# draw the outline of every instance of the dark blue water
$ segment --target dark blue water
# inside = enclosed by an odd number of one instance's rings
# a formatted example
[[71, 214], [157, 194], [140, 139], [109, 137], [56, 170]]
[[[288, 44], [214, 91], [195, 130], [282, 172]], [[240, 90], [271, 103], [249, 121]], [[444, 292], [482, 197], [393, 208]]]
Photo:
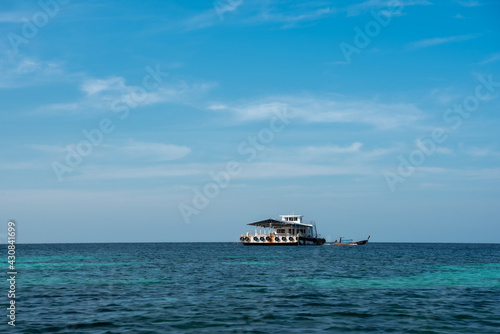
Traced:
[[[9, 327], [5, 315], [0, 327], [0, 332], [25, 333], [316, 333], [320, 332], [343, 333], [389, 332], [400, 333], [500, 333], [500, 245], [460, 244], [391, 244], [371, 243], [366, 246], [270, 247], [247, 247], [231, 243], [164, 243], [160, 244], [76, 244], [18, 245], [17, 251], [16, 328]], [[6, 286], [4, 300], [7, 306]]]

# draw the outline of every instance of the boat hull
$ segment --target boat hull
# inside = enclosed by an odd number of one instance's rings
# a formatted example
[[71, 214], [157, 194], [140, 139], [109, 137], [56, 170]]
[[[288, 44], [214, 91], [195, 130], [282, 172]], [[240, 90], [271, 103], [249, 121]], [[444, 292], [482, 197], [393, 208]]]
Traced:
[[293, 243], [276, 243], [266, 242], [262, 243], [252, 242], [242, 242], [243, 245], [248, 246], [297, 246], [299, 245], [297, 242]]
[[369, 236], [366, 240], [363, 240], [355, 242], [348, 242], [344, 243], [340, 242], [334, 242], [333, 245], [348, 246], [362, 245], [366, 245], [368, 242], [370, 238]]
[[298, 242], [277, 242], [273, 239], [270, 241], [262, 242], [250, 241], [252, 240], [246, 241], [241, 241], [242, 244], [246, 246], [318, 246], [322, 245], [327, 241], [323, 238], [301, 237], [300, 236]]

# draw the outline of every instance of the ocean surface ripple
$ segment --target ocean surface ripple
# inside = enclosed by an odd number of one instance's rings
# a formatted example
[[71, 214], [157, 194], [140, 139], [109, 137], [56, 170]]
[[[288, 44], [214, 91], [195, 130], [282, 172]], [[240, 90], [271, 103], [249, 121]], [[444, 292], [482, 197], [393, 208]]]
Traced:
[[126, 244], [71, 244], [17, 245], [16, 327], [7, 326], [6, 316], [0, 325], [0, 332], [23, 333], [316, 333], [320, 332], [343, 333], [500, 333], [500, 244], [411, 244], [371, 243], [366, 246], [246, 247], [236, 243], [131, 243]]

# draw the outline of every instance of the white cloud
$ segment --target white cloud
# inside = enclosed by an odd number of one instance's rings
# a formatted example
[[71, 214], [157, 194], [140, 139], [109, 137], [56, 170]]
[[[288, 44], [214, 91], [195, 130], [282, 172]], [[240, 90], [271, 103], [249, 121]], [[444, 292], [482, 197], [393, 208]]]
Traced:
[[[325, 146], [291, 147], [284, 149], [275, 149], [269, 150], [258, 158], [259, 161], [248, 163], [241, 161], [243, 172], [237, 175], [234, 179], [255, 179], [342, 175], [364, 175], [379, 176], [379, 170], [376, 166], [377, 159], [397, 151], [396, 147], [362, 150], [362, 143], [355, 142], [344, 146], [331, 145]], [[99, 164], [88, 165], [78, 168], [81, 173], [67, 176], [70, 178], [91, 180], [98, 179], [124, 179], [198, 177], [205, 180], [210, 171], [220, 170], [224, 164], [218, 163], [171, 163], [158, 165], [154, 162], [181, 159], [191, 151], [188, 147], [156, 143], [131, 142], [122, 146], [110, 146], [108, 151], [103, 154]], [[290, 161], [290, 151], [296, 152]]]
[[[105, 144], [101, 143], [98, 150], [105, 150], [99, 152], [93, 151], [94, 162], [103, 163], [118, 163], [134, 161], [140, 164], [143, 163], [179, 160], [191, 153], [191, 149], [186, 146], [153, 142], [141, 142], [130, 140], [125, 144], [120, 145], [116, 144]], [[72, 147], [74, 149], [73, 145], [67, 145], [33, 144], [27, 146], [41, 152], [53, 158], [63, 159], [68, 152], [68, 148]]]
[[62, 112], [66, 113], [70, 112], [74, 113], [75, 112], [79, 109], [79, 104], [75, 102], [73, 103], [56, 103], [45, 106], [38, 109], [39, 111], [52, 112], [56, 114], [58, 114]]
[[466, 153], [473, 156], [483, 157], [491, 155], [494, 152], [490, 149], [484, 148], [471, 148], [467, 150]]
[[335, 61], [333, 62], [325, 63], [329, 65], [329, 64], [338, 65], [348, 65], [351, 63], [347, 61]]
[[294, 27], [297, 23], [302, 22], [307, 22], [317, 20], [332, 14], [336, 12], [335, 8], [327, 7], [319, 8], [306, 11], [295, 14], [271, 13], [267, 11], [263, 12], [253, 20], [256, 22], [266, 22], [285, 23], [284, 28], [289, 28]]
[[44, 168], [45, 166], [46, 165], [38, 161], [18, 161], [16, 162], [4, 162], [0, 163], [0, 170], [11, 170], [30, 169], [35, 169]]
[[446, 185], [443, 184], [437, 183], [421, 183], [419, 187], [423, 189], [431, 189], [442, 188]]
[[106, 79], [87, 79], [82, 83], [81, 88], [87, 95], [93, 95], [100, 92], [107, 91], [117, 91], [122, 92], [126, 90], [125, 79], [121, 77], [111, 77]]
[[[381, 9], [386, 8], [390, 9], [391, 8], [398, 7], [396, 8], [402, 7], [402, 8], [411, 6], [420, 5], [432, 5], [431, 1], [423, 0], [416, 0], [400, 1], [396, 2], [387, 0], [370, 0], [360, 3], [351, 5], [346, 8], [347, 16], [357, 16], [365, 13], [371, 10]], [[399, 16], [400, 14], [394, 15], [393, 11], [389, 11], [391, 16]]]
[[65, 147], [57, 145], [37, 144], [32, 144], [34, 145], [29, 145], [30, 148], [46, 153], [51, 153], [62, 154], [66, 153], [66, 151]]
[[[317, 164], [289, 163], [284, 162], [260, 162], [256, 163], [241, 164], [243, 172], [234, 177], [235, 180], [250, 179], [285, 178], [315, 176], [340, 175], [371, 175], [378, 176], [379, 172], [375, 169], [368, 166], [332, 166]], [[189, 164], [185, 165], [171, 165], [125, 168], [122, 167], [118, 168], [109, 166], [93, 167], [82, 167], [82, 174], [74, 177], [80, 179], [131, 179], [154, 178], [164, 178], [187, 177], [197, 176], [206, 177], [208, 172], [212, 170], [217, 170], [218, 166], [211, 164]]]
[[482, 64], [487, 64], [499, 61], [500, 59], [500, 52], [496, 53], [479, 62], [479, 64], [484, 65]]
[[489, 180], [500, 179], [500, 168], [488, 168], [466, 169], [440, 168], [441, 167], [415, 167], [415, 170], [427, 174], [436, 174], [449, 176], [449, 177], [462, 180]]
[[19, 55], [14, 55], [8, 51], [3, 54], [0, 54], [0, 88], [15, 88], [36, 85], [47, 82], [54, 81], [66, 81], [74, 76], [65, 76], [61, 63], [48, 61], [42, 61], [34, 58], [30, 58]]
[[477, 38], [482, 34], [469, 34], [467, 35], [452, 36], [446, 37], [442, 37], [427, 39], [422, 40], [407, 44], [408, 49], [418, 49], [425, 48], [437, 45], [456, 42], [464, 41]]
[[207, 107], [207, 109], [212, 110], [226, 110], [229, 108], [226, 105], [222, 104], [212, 104]]
[[461, 97], [462, 96], [458, 93], [454, 92], [454, 88], [450, 87], [445, 87], [441, 88], [438, 88], [434, 89], [430, 92], [429, 97], [435, 100], [444, 105], [448, 106], [452, 101], [457, 99]]
[[[366, 167], [369, 162], [373, 166], [384, 160], [381, 160], [388, 155], [402, 150], [401, 145], [383, 148], [379, 148], [363, 149], [364, 145], [358, 141], [345, 146], [330, 145], [320, 146], [311, 146], [294, 149], [297, 154], [293, 156], [296, 161], [340, 167], [345, 166], [355, 167], [356, 168], [362, 166]], [[286, 160], [289, 155], [289, 150], [280, 152], [273, 152], [273, 159], [280, 161]]]
[[[435, 153], [448, 155], [453, 153], [454, 152], [450, 149], [446, 147], [442, 146], [437, 146], [434, 150]], [[420, 148], [424, 148], [429, 146], [424, 142], [423, 143], [421, 138], [417, 138], [419, 139], [415, 140], [416, 147]]]
[[348, 101], [344, 98], [340, 98], [317, 97], [309, 95], [304, 95], [300, 96], [282, 96], [272, 97], [262, 100], [234, 106], [232, 107], [228, 106], [227, 110], [233, 112], [240, 121], [245, 121], [269, 119], [277, 113], [285, 111], [291, 116], [305, 121], [314, 123], [318, 122], [327, 123], [363, 123], [372, 125], [376, 127], [386, 129], [404, 126], [408, 126], [423, 118], [423, 114], [414, 104], [400, 103], [389, 104], [370, 101]]
[[453, 153], [453, 149], [452, 151], [450, 148], [439, 146], [440, 147], [436, 147], [435, 151], [436, 153], [448, 155]]
[[221, 22], [220, 18], [219, 18], [214, 10], [210, 10], [190, 17], [183, 22], [182, 23], [183, 28], [189, 31], [201, 29], [210, 27], [215, 25]]
[[188, 105], [192, 105], [201, 97], [217, 85], [212, 82], [189, 82], [171, 79], [170, 81], [164, 80], [156, 90], [148, 91], [140, 86], [127, 85], [124, 77], [113, 76], [103, 79], [97, 78], [87, 78], [82, 81], [80, 88], [84, 95], [76, 101], [67, 103], [55, 103], [43, 106], [36, 110], [37, 113], [63, 113], [71, 112], [75, 113], [80, 112], [90, 113], [93, 111], [111, 110], [113, 104], [126, 103], [131, 109], [142, 106], [165, 103], [174, 103]]
[[195, 164], [174, 165], [168, 164], [168, 165], [136, 167], [114, 166], [110, 165], [102, 166], [82, 166], [80, 175], [70, 176], [68, 178], [91, 180], [96, 180], [131, 179], [162, 178], [174, 178], [186, 176], [204, 175], [206, 166], [202, 166]]
[[245, 172], [239, 175], [238, 178], [245, 179], [282, 178], [304, 177], [313, 176], [355, 175], [378, 175], [379, 172], [375, 169], [369, 166], [364, 165], [352, 166], [345, 164], [342, 166], [333, 166], [320, 164], [280, 162], [260, 162], [246, 165], [242, 165]]
[[3, 12], [5, 13], [0, 13], [0, 23], [19, 23], [23, 22], [23, 17], [26, 17], [26, 13], [17, 12]]
[[121, 151], [138, 159], [146, 159], [154, 161], [166, 161], [177, 160], [182, 158], [188, 155], [191, 151], [191, 149], [185, 146], [181, 146], [169, 144], [146, 142], [135, 142], [133, 141], [128, 144], [120, 148]]
[[181, 24], [183, 28], [189, 31], [194, 30], [206, 28], [219, 24], [226, 22], [228, 22], [223, 19], [227, 16], [234, 14], [243, 3], [243, 0], [220, 0], [213, 2], [213, 7], [198, 14], [192, 16], [183, 21]]
[[461, 5], [461, 6], [466, 7], [473, 7], [478, 6], [480, 5], [479, 1], [475, 0], [457, 0], [455, 1]]
[[464, 145], [463, 143], [459, 143], [458, 147], [459, 145], [460, 152], [464, 153], [467, 155], [474, 157], [486, 157], [499, 156], [500, 154], [497, 152], [491, 147], [480, 147]]
[[[201, 29], [223, 24], [254, 25], [272, 23], [284, 24], [282, 28], [290, 28], [301, 22], [309, 22], [326, 17], [336, 12], [336, 9], [332, 7], [325, 7], [323, 3], [303, 4], [296, 6], [291, 6], [285, 10], [275, 10], [272, 3], [261, 2], [226, 1], [223, 0], [214, 2], [214, 8], [189, 17], [180, 24], [186, 30], [192, 30]], [[225, 18], [235, 14], [239, 15], [237, 20], [230, 20]], [[245, 10], [238, 10], [245, 7]]]
[[283, 111], [284, 109], [288, 108], [288, 104], [276, 102], [269, 103], [265, 103], [249, 104], [235, 107], [227, 109], [235, 113], [239, 120], [244, 120], [242, 121], [251, 120], [258, 120], [267, 119], [278, 113]]
[[359, 142], [355, 142], [348, 146], [343, 146], [345, 147], [333, 145], [325, 146], [310, 146], [302, 149], [302, 153], [306, 155], [313, 156], [321, 156], [338, 154], [351, 153], [359, 152], [363, 144]]

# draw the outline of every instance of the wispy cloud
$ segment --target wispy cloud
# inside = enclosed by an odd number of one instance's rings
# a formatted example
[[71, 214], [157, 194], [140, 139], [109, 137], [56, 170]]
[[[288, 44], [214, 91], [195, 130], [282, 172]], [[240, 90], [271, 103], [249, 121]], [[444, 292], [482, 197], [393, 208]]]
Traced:
[[480, 36], [482, 34], [468, 34], [466, 35], [452, 36], [446, 37], [442, 37], [427, 39], [422, 40], [407, 44], [407, 48], [412, 49], [419, 49], [449, 43], [459, 42], [474, 39]]
[[211, 27], [217, 24], [221, 24], [222, 22], [214, 10], [210, 10], [194, 15], [184, 20], [181, 24], [182, 28], [188, 31], [201, 29]]
[[15, 56], [7, 52], [8, 53], [0, 54], [0, 88], [16, 88], [36, 85], [47, 82], [56, 81], [66, 81], [75, 76], [73, 75], [65, 75], [62, 64], [58, 62], [48, 61], [43, 61], [30, 57], [26, 57], [19, 55]]
[[166, 161], [177, 160], [183, 158], [191, 152], [191, 149], [185, 146], [181, 146], [169, 144], [149, 142], [138, 142], [132, 141], [124, 146], [120, 148], [124, 153], [138, 159], [146, 159], [152, 161]]
[[245, 171], [237, 178], [246, 179], [286, 178], [303, 177], [331, 176], [340, 175], [378, 175], [379, 171], [371, 166], [364, 165], [352, 166], [332, 166], [320, 164], [302, 163], [263, 162], [259, 163], [254, 163], [249, 166], [242, 165]]
[[125, 79], [121, 77], [112, 77], [104, 79], [88, 79], [83, 82], [81, 86], [82, 91], [83, 91], [88, 95], [93, 95], [105, 91], [117, 91], [122, 92], [126, 90]]
[[329, 7], [325, 7], [323, 8], [319, 8], [296, 14], [292, 13], [286, 14], [281, 13], [277, 13], [263, 12], [252, 21], [257, 22], [265, 22], [284, 23], [283, 28], [290, 28], [301, 22], [308, 22], [320, 19], [324, 17], [332, 14], [336, 12], [335, 8]]
[[464, 7], [472, 7], [479, 6], [481, 5], [479, 1], [475, 0], [456, 0], [457, 3]]
[[[105, 154], [96, 154], [94, 151], [93, 155], [99, 158], [97, 162], [106, 164], [113, 163], [135, 162], [139, 164], [154, 162], [179, 160], [191, 153], [191, 149], [187, 146], [177, 145], [169, 143], [153, 142], [141, 142], [130, 139], [125, 143], [101, 144], [100, 147], [105, 150]], [[68, 148], [76, 149], [70, 145], [40, 144], [27, 145], [30, 148], [39, 151], [52, 158], [64, 156], [68, 152]]]
[[303, 154], [316, 157], [321, 156], [336, 154], [352, 153], [359, 152], [363, 144], [359, 142], [355, 142], [348, 146], [339, 146], [335, 145], [323, 146], [310, 146], [303, 149], [302, 152]]
[[166, 80], [155, 91], [145, 91], [145, 95], [138, 99], [131, 99], [131, 96], [138, 96], [138, 94], [132, 95], [141, 86], [128, 85], [123, 77], [114, 76], [103, 79], [95, 78], [87, 78], [82, 81], [80, 85], [80, 89], [85, 95], [74, 102], [54, 103], [39, 107], [35, 113], [40, 113], [59, 114], [64, 113], [68, 114], [81, 113], [91, 113], [94, 111], [110, 110], [113, 104], [122, 102], [134, 107], [165, 103], [169, 103], [191, 105], [199, 98], [203, 96], [209, 91], [217, 85], [213, 82], [206, 82], [196, 81], [190, 82], [172, 79]]
[[243, 3], [243, 0], [219, 0], [214, 2], [214, 6], [215, 10], [221, 19], [223, 19], [224, 15], [224, 13], [229, 12], [233, 12], [237, 10]]
[[496, 62], [500, 60], [500, 52], [499, 52], [492, 55], [491, 55], [478, 63], [482, 65], [484, 64], [487, 64]]
[[[398, 146], [379, 148], [363, 148], [364, 144], [360, 142], [356, 142], [345, 146], [333, 145], [313, 146], [297, 149], [296, 159], [299, 161], [306, 162], [325, 163], [331, 165], [341, 166], [345, 164], [352, 166], [360, 166], [372, 163], [377, 164], [380, 160], [389, 155], [402, 150], [402, 148]], [[282, 161], [287, 158], [288, 150], [280, 155], [273, 152], [274, 157], [282, 157]]]
[[[347, 11], [347, 16], [356, 16], [364, 14], [369, 11], [379, 9], [397, 7], [406, 7], [418, 5], [432, 5], [431, 1], [423, 0], [419, 0], [397, 1], [399, 2], [384, 0], [370, 0], [360, 3], [351, 5], [345, 8], [346, 13]], [[385, 11], [386, 16], [393, 15], [391, 12]]]
[[[448, 155], [453, 154], [453, 150], [447, 147], [446, 147], [438, 146], [440, 147], [436, 147], [435, 152], [439, 154], [443, 154]], [[421, 145], [420, 147], [422, 147]]]
[[28, 147], [42, 152], [52, 154], [52, 153], [59, 154], [64, 154], [66, 151], [64, 146], [55, 145], [41, 144], [31, 144], [33, 145], [28, 145]]
[[[243, 172], [234, 179], [257, 179], [341, 175], [367, 175], [378, 176], [380, 163], [387, 156], [401, 149], [397, 147], [362, 149], [363, 145], [360, 141], [344, 145], [300, 146], [284, 148], [273, 148], [260, 155], [256, 161], [251, 163], [241, 162]], [[150, 142], [137, 142], [132, 140], [123, 145], [107, 145], [104, 152], [93, 159], [92, 163], [81, 167], [78, 173], [67, 176], [74, 179], [97, 180], [161, 178], [198, 177], [200, 181], [207, 176], [209, 172], [221, 168], [220, 163], [205, 162], [201, 163], [184, 162], [180, 160], [186, 156], [192, 151], [188, 147], [179, 145]], [[37, 148], [52, 155], [54, 152], [59, 153], [66, 148], [57, 146], [45, 145], [32, 145]], [[290, 150], [295, 152], [294, 159], [290, 161]], [[179, 182], [192, 182], [184, 180]]]
[[[280, 96], [272, 97], [243, 104], [239, 104], [225, 107], [228, 112], [232, 112], [240, 121], [249, 121], [267, 119], [271, 117], [278, 112], [285, 110], [291, 116], [312, 123], [362, 123], [385, 129], [410, 126], [424, 117], [424, 113], [414, 105], [406, 103], [396, 103], [392, 104], [369, 101], [356, 101], [345, 98], [338, 98], [318, 97], [311, 95], [303, 95], [301, 96]], [[218, 106], [221, 108], [222, 104]]]
[[215, 4], [215, 8], [193, 15], [182, 21], [181, 26], [187, 31], [212, 27], [218, 25], [226, 25], [230, 24], [243, 25], [278, 24], [282, 24], [282, 28], [291, 28], [296, 26], [302, 22], [310, 22], [324, 18], [337, 12], [335, 8], [330, 6], [326, 6], [322, 3], [303, 4], [299, 6], [290, 6], [285, 9], [281, 8], [279, 10], [274, 8], [272, 3], [264, 2], [254, 2], [250, 3], [247, 1], [242, 3], [235, 2], [238, 6], [229, 6], [223, 12], [224, 17], [232, 15], [238, 15], [238, 20], [223, 20], [217, 9], [217, 1]]
[[436, 101], [443, 105], [444, 105], [448, 106], [452, 101], [457, 99], [461, 97], [461, 93], [455, 92], [453, 87], [439, 87], [441, 88], [436, 88], [432, 90], [429, 94], [429, 96], [431, 99]]
[[474, 157], [496, 157], [500, 156], [500, 153], [494, 150], [495, 149], [491, 146], [485, 147], [481, 147], [466, 145], [463, 143], [459, 143], [459, 146], [460, 152], [464, 153], [467, 155]]
[[117, 166], [113, 165], [85, 166], [81, 168], [81, 173], [73, 176], [69, 176], [70, 178], [88, 180], [104, 180], [127, 179], [167, 178], [174, 178], [186, 176], [204, 175], [206, 172], [204, 168], [196, 164], [170, 165], [131, 167], [123, 165]]
[[229, 20], [223, 20], [230, 15], [235, 15], [239, 7], [243, 4], [243, 0], [220, 0], [213, 3], [213, 7], [200, 13], [191, 16], [184, 20], [181, 25], [182, 25], [184, 29], [189, 31], [212, 27], [213, 26], [221, 24], [227, 24]]
[[35, 169], [39, 169], [44, 168], [47, 166], [45, 164], [39, 161], [31, 160], [33, 161], [26, 161], [8, 162], [4, 162], [0, 163], [0, 170], [8, 170]]
[[[337, 175], [369, 175], [378, 176], [379, 171], [375, 168], [366, 165], [354, 166], [332, 166], [320, 164], [300, 163], [266, 162], [257, 162], [240, 165], [245, 172], [234, 177], [235, 180], [254, 179], [283, 178]], [[136, 167], [129, 168], [122, 166], [118, 168], [115, 166], [90, 166], [82, 167], [82, 173], [72, 177], [76, 179], [95, 180], [108, 179], [106, 180], [121, 179], [169, 178], [200, 176], [205, 178], [208, 172], [219, 167], [214, 164], [182, 164]]]
[[22, 20], [26, 15], [26, 13], [16, 12], [3, 12], [5, 13], [0, 13], [0, 23], [18, 23], [23, 22]]
[[500, 179], [500, 168], [487, 168], [465, 169], [452, 168], [432, 167], [415, 167], [416, 171], [426, 174], [432, 174], [445, 175], [451, 179], [470, 180], [489, 180]]

